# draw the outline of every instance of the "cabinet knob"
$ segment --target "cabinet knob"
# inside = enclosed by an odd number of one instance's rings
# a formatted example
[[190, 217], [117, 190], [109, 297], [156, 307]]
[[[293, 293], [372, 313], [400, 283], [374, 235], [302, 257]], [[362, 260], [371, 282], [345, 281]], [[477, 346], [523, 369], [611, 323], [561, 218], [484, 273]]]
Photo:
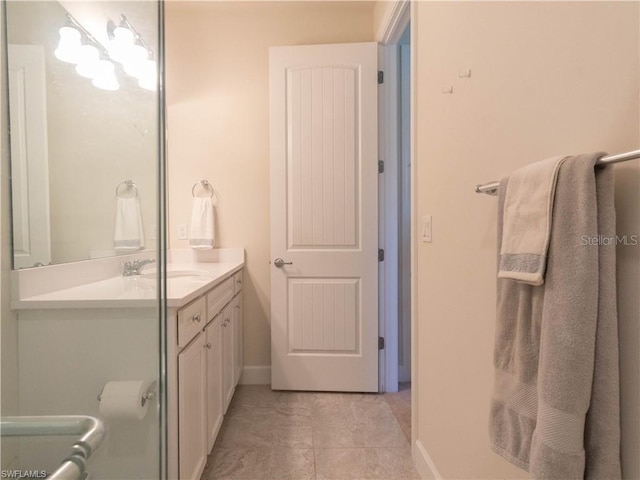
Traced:
[[235, 307], [236, 309], [240, 309], [240, 305], [236, 305]]
[[205, 344], [205, 346], [207, 349], [211, 349], [212, 348], [212, 344], [209, 342]]
[[239, 278], [237, 281], [238, 284], [241, 284], [242, 282]]
[[199, 323], [201, 320], [201, 314], [199, 313], [195, 315], [192, 318], [192, 320]]

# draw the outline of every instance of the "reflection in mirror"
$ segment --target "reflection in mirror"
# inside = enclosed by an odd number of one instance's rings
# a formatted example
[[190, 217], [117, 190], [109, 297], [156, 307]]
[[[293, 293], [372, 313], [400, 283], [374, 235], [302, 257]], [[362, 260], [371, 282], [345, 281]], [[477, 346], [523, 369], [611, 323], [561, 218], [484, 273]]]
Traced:
[[[155, 203], [157, 187], [158, 134], [157, 130], [158, 100], [155, 82], [157, 69], [155, 58], [157, 47], [156, 3], [150, 2], [7, 1], [6, 6], [8, 44], [14, 256], [14, 269], [96, 258], [155, 247], [156, 229]], [[141, 222], [139, 238], [119, 229], [117, 186], [129, 180], [135, 182], [138, 191], [137, 200]], [[104, 72], [101, 77], [90, 68], [69, 62], [69, 45], [82, 46], [85, 55], [94, 60], [92, 69]], [[125, 62], [120, 46], [132, 40], [139, 63]], [[128, 248], [115, 248], [122, 239], [131, 241]]]

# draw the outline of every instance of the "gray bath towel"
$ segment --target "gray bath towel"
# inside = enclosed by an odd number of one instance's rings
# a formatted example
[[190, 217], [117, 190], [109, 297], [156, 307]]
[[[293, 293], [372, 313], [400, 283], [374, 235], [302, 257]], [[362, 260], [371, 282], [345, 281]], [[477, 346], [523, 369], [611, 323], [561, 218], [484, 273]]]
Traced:
[[[569, 157], [559, 169], [544, 285], [534, 286], [503, 279], [498, 280], [496, 340], [494, 356], [495, 382], [490, 415], [490, 439], [493, 450], [530, 473], [537, 479], [617, 479], [621, 477], [620, 446], [618, 337], [615, 278], [615, 214], [613, 204], [613, 175], [611, 167], [595, 168], [595, 162], [601, 153]], [[499, 213], [503, 208], [506, 179], [500, 184]], [[498, 238], [501, 239], [502, 219], [500, 213]]]

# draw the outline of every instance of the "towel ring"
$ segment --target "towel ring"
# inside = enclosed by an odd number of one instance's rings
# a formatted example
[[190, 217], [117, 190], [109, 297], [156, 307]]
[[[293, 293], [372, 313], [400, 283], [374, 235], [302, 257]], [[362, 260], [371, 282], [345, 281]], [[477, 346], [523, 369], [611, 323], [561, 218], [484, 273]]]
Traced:
[[[137, 186], [133, 180], [125, 180], [119, 184], [116, 188], [115, 193], [116, 191], [116, 197], [121, 198], [132, 198], [130, 197], [122, 197], [121, 194], [132, 189], [133, 189], [134, 193], [133, 198], [138, 197], [139, 190]], [[125, 190], [120, 189], [124, 186]]]
[[209, 192], [209, 198], [213, 198], [215, 191], [212, 185], [205, 179], [204, 179], [197, 182], [195, 183], [192, 188], [192, 195], [195, 199], [196, 195], [196, 188], [200, 185], [206, 190]]

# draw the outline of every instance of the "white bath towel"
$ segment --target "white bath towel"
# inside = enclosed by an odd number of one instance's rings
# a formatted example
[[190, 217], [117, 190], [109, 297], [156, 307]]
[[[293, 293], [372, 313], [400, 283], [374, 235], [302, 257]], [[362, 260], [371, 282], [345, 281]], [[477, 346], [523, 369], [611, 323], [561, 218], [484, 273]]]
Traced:
[[114, 250], [138, 250], [144, 248], [144, 238], [142, 218], [138, 197], [125, 198], [117, 197], [114, 237]]
[[209, 249], [213, 248], [215, 240], [215, 232], [214, 209], [210, 198], [193, 197], [191, 220], [189, 234], [189, 245], [195, 249]]
[[503, 214], [504, 223], [498, 277], [504, 279], [511, 279], [537, 286], [543, 284], [552, 222], [552, 214], [558, 171], [566, 157], [558, 156], [531, 164], [515, 171], [510, 177], [505, 198]]

